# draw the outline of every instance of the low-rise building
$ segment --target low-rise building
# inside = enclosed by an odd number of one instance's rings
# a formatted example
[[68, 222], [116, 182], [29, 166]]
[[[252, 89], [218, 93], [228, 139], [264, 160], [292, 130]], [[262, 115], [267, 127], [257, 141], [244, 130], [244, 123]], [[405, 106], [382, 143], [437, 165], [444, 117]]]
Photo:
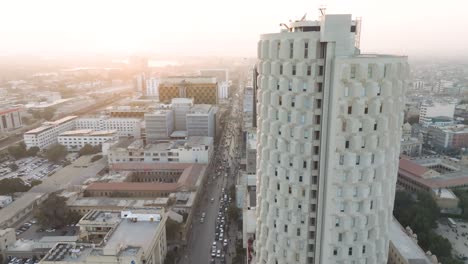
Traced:
[[213, 138], [209, 137], [189, 137], [185, 140], [176, 140], [165, 142], [144, 145], [142, 141], [138, 140], [120, 139], [118, 143], [113, 146], [111, 146], [108, 152], [108, 160], [109, 164], [140, 162], [147, 163], [193, 163], [208, 164], [210, 161], [214, 152]]
[[116, 130], [102, 131], [95, 131], [88, 129], [83, 129], [79, 130], [73, 130], [64, 132], [58, 135], [58, 143], [65, 146], [68, 151], [78, 151], [87, 144], [93, 146], [98, 146], [103, 144], [106, 142], [117, 142], [119, 137]]
[[433, 117], [437, 117], [441, 116], [451, 118], [453, 119], [455, 111], [455, 103], [449, 102], [426, 101], [422, 103], [420, 107], [419, 122], [422, 126], [426, 126], [426, 127], [430, 125]]
[[7, 206], [13, 201], [11, 196], [0, 196], [0, 208], [3, 208]]
[[455, 125], [453, 126], [430, 126], [428, 129], [428, 144], [438, 149], [459, 149], [468, 147], [468, 126], [464, 125]]
[[250, 174], [255, 174], [256, 172], [256, 167], [257, 149], [256, 144], [257, 146], [257, 134], [255, 130], [251, 129], [250, 130], [246, 132], [246, 172]]
[[428, 255], [421, 249], [417, 243], [416, 237], [408, 230], [404, 229], [396, 219], [393, 219], [389, 228], [390, 243], [389, 247], [388, 264], [431, 264], [438, 263], [437, 258], [432, 255]]
[[89, 212], [94, 210], [115, 211], [127, 210], [140, 209], [145, 209], [159, 207], [167, 207], [169, 198], [165, 197], [161, 197], [152, 199], [133, 199], [129, 198], [107, 197], [72, 197], [67, 200], [67, 205], [70, 210], [79, 213], [80, 215], [84, 215]]
[[27, 148], [35, 147], [39, 147], [41, 149], [46, 148], [54, 144], [58, 143], [58, 137], [60, 133], [71, 130], [75, 129], [75, 122], [76, 116], [68, 116], [61, 119], [51, 122], [44, 122], [42, 126], [26, 132], [24, 135], [24, 142]]
[[15, 108], [10, 108], [0, 109], [0, 132], [3, 132], [16, 129], [22, 126], [21, 113], [21, 109], [17, 107], [13, 107]]
[[85, 117], [76, 119], [76, 129], [89, 129], [99, 131], [116, 130], [119, 137], [130, 137], [139, 138], [141, 137], [142, 119], [138, 118], [126, 117], [114, 117], [100, 116], [98, 117]]
[[100, 264], [104, 263], [113, 264], [129, 263], [136, 264], [163, 264], [167, 252], [166, 231], [165, 224], [167, 219], [167, 215], [163, 209], [149, 209], [147, 210], [121, 211], [122, 212], [108, 211], [92, 211], [88, 213], [79, 221], [80, 231], [80, 237], [83, 243], [59, 243], [53, 248], [48, 253], [39, 263], [43, 264], [75, 263], [80, 264]]
[[43, 193], [27, 192], [20, 197], [15, 200], [5, 208], [1, 209], [0, 218], [0, 228], [5, 228], [12, 227], [19, 221], [34, 210], [39, 204], [47, 198], [47, 194]]

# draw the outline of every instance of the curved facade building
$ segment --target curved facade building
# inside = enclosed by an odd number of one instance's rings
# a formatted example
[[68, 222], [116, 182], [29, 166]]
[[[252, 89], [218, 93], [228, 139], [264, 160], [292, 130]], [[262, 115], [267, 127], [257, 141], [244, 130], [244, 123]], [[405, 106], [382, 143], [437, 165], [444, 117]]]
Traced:
[[317, 21], [296, 21], [279, 33], [262, 35], [258, 45], [258, 83], [257, 210], [257, 227], [255, 247], [255, 262], [259, 264], [328, 263], [382, 264], [387, 262], [389, 240], [388, 229], [391, 222], [398, 165], [405, 90], [409, 71], [406, 57], [379, 55], [361, 55], [356, 45], [359, 32], [359, 21], [353, 21], [350, 15], [324, 15]]

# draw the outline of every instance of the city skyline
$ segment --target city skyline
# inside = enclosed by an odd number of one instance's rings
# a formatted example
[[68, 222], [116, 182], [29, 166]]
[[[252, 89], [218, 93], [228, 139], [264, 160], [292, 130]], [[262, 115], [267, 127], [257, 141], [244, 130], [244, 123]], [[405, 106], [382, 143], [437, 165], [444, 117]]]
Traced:
[[[351, 13], [363, 18], [361, 46], [365, 53], [380, 52], [413, 56], [453, 56], [468, 52], [468, 39], [463, 37], [464, 29], [468, 27], [468, 21], [459, 20], [463, 15], [463, 3], [457, 2], [457, 5], [443, 5], [435, 1], [425, 1], [423, 7], [420, 0], [408, 3], [401, 0], [389, 2], [378, 2], [365, 0], [352, 2], [340, 0], [320, 1], [298, 1], [293, 5], [286, 5], [278, 1], [257, 1], [250, 3], [246, 1], [227, 2], [218, 2], [210, 0], [161, 3], [152, 1], [101, 1], [96, 3], [91, 1], [64, 1], [49, 0], [40, 2], [25, 0], [0, 3], [0, 9], [4, 11], [0, 19], [0, 33], [4, 39], [0, 45], [0, 56], [21, 54], [59, 56], [119, 53], [150, 53], [179, 55], [224, 56], [238, 56], [255, 57], [257, 43], [260, 32], [279, 32], [279, 23], [286, 23], [290, 20], [300, 19], [307, 11], [307, 18], [313, 20], [318, 18], [318, 8], [322, 5], [326, 6], [328, 13]], [[446, 40], [457, 39], [450, 46], [446, 45]], [[445, 36], [435, 38], [434, 32]]]

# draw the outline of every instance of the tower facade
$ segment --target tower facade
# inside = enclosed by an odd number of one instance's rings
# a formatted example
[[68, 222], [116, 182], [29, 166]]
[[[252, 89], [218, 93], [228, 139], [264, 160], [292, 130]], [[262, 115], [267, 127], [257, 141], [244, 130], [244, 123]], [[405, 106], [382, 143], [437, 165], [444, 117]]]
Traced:
[[257, 221], [255, 262], [259, 264], [326, 263], [386, 263], [388, 252], [388, 227], [391, 223], [398, 164], [405, 91], [409, 69], [406, 57], [382, 55], [361, 55], [358, 48], [359, 28], [360, 21], [352, 20], [351, 15], [322, 15], [318, 21], [296, 21], [279, 33], [262, 35], [258, 45], [258, 59], [257, 186]]

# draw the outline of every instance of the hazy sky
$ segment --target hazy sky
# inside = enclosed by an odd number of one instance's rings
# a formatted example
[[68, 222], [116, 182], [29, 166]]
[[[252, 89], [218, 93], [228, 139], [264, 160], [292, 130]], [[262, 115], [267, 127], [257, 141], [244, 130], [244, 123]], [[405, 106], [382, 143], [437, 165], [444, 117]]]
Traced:
[[328, 13], [349, 13], [363, 18], [361, 45], [362, 51], [368, 51], [414, 55], [452, 56], [459, 54], [468, 55], [468, 0], [462, 0], [349, 0], [309, 1], [249, 0], [138, 0], [0, 0], [0, 55], [25, 54], [60, 55], [126, 52], [124, 53], [149, 52], [161, 54], [255, 56], [258, 35], [264, 33], [279, 32], [279, 23], [301, 18], [307, 11], [309, 19], [317, 19], [319, 5], [325, 5]]

